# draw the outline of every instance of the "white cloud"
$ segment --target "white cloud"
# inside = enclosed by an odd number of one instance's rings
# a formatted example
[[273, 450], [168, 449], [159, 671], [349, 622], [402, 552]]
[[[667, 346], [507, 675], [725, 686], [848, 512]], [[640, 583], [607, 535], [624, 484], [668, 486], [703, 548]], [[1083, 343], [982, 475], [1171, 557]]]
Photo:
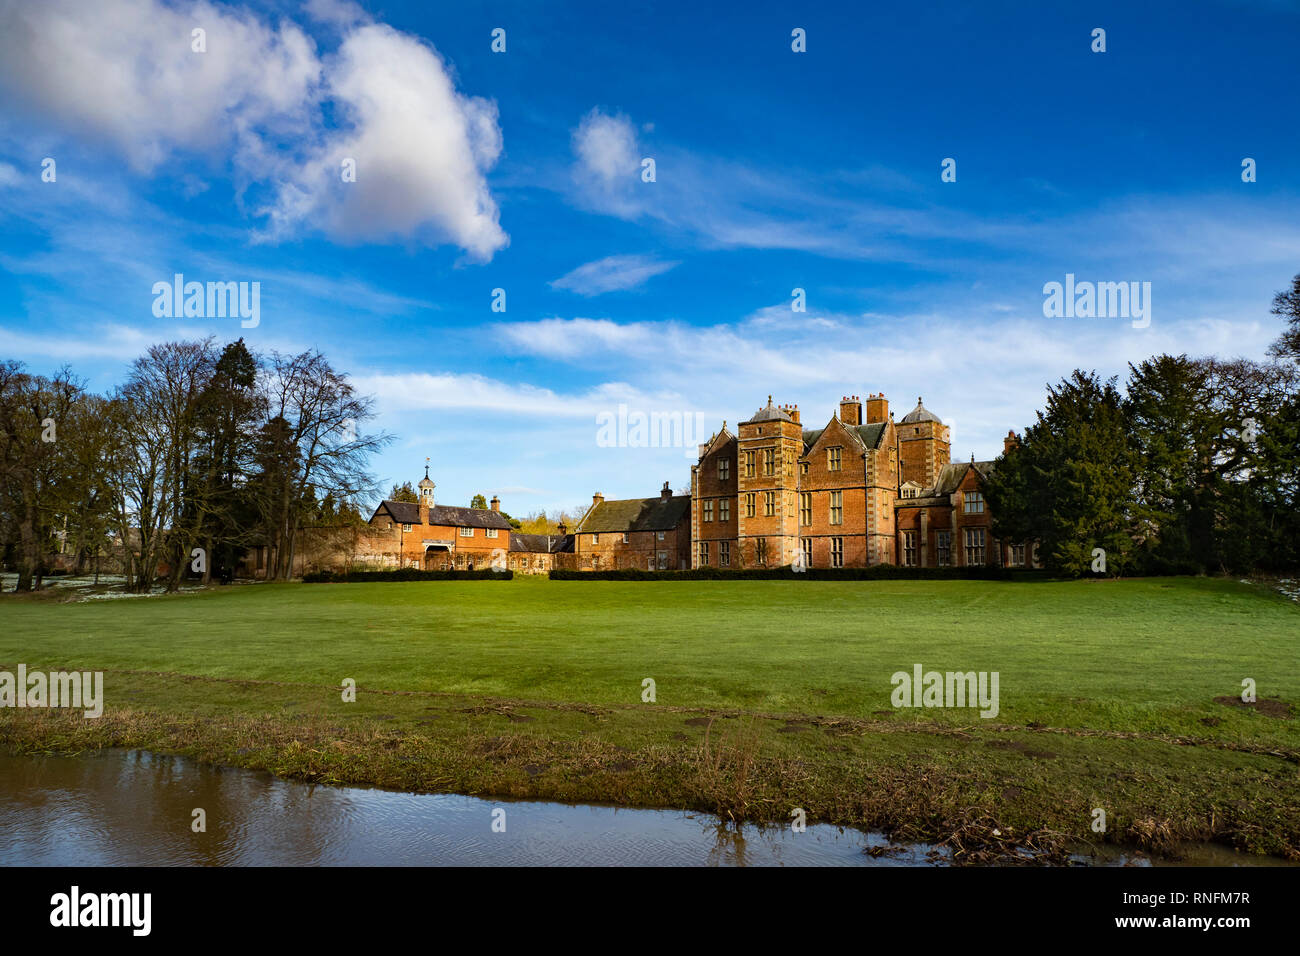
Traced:
[[[106, 360], [133, 361], [161, 338], [151, 330], [117, 324], [102, 326], [96, 335], [90, 336], [67, 330], [50, 329], [40, 333], [28, 333], [0, 326], [0, 354], [29, 362], [41, 357], [58, 363], [80, 361]], [[73, 369], [84, 374], [87, 369]]]
[[[1134, 330], [1124, 319], [1058, 320], [1002, 314], [993, 320], [976, 304], [969, 313], [872, 316], [791, 313], [788, 304], [777, 304], [734, 323], [699, 328], [675, 322], [616, 323], [606, 319], [552, 319], [499, 326], [502, 340], [516, 351], [573, 364], [596, 376], [645, 369], [645, 382], [632, 377], [629, 387], [654, 387], [689, 396], [692, 407], [715, 409], [732, 422], [750, 414], [772, 393], [776, 401], [800, 404], [805, 426], [818, 427], [831, 417], [841, 394], [885, 391], [900, 419], [923, 394], [926, 405], [954, 429], [953, 457], [995, 457], [1008, 428], [1021, 429], [1042, 405], [1046, 383], [1058, 381], [1076, 367], [1126, 379], [1127, 365], [1162, 352], [1261, 358], [1276, 330], [1261, 319], [1206, 316]], [[773, 329], [784, 318], [784, 331]]]
[[609, 115], [594, 107], [582, 120], [573, 135], [573, 147], [583, 171], [605, 186], [610, 186], [631, 176], [637, 170], [640, 160], [636, 134], [630, 120], [622, 114]]
[[[453, 240], [475, 260], [486, 260], [509, 242], [483, 173], [495, 163], [503, 146], [494, 102], [459, 94], [437, 52], [415, 39], [383, 25], [366, 25], [349, 34], [330, 64], [327, 89], [342, 107], [349, 127], [325, 137], [310, 159], [292, 170], [269, 211], [273, 237], [309, 221], [340, 241], [382, 240], [403, 236]], [[342, 183], [339, 166], [345, 157], [356, 161], [356, 182]]]
[[[28, 109], [69, 134], [111, 145], [139, 172], [150, 173], [178, 149], [201, 151], [226, 146], [230, 140], [251, 139], [271, 120], [290, 134], [307, 119], [306, 108], [321, 71], [312, 40], [288, 20], [273, 29], [247, 12], [199, 1], [171, 6], [152, 0], [104, 0], [91, 4], [67, 0], [49, 0], [38, 5], [7, 1], [0, 10], [0, 83], [23, 101]], [[191, 31], [206, 30], [206, 53], [192, 51]]]
[[[271, 26], [247, 10], [195, 0], [164, 5], [160, 0], [49, 0], [38, 5], [0, 0], [0, 90], [25, 106], [28, 121], [90, 147], [108, 144], [138, 173], [150, 174], [180, 157], [201, 157], [221, 171], [229, 161], [242, 188], [273, 190], [274, 199], [258, 211], [270, 218], [262, 237], [280, 239], [313, 228], [344, 242], [411, 238], [429, 245], [448, 241], [462, 247], [473, 260], [487, 260], [508, 242], [485, 177], [502, 150], [495, 103], [458, 93], [447, 66], [429, 45], [384, 25], [366, 22], [364, 12], [338, 0], [314, 3], [311, 13], [345, 32], [337, 53], [321, 58], [311, 37], [289, 20]], [[344, 157], [358, 161], [357, 182], [344, 184], [339, 173]], [[191, 50], [191, 30], [206, 30], [206, 53]], [[334, 127], [324, 121], [327, 105], [334, 107]]]
[[622, 403], [639, 408], [683, 409], [682, 393], [662, 390], [645, 390], [620, 382], [608, 382], [569, 394], [526, 383], [511, 383], [476, 374], [420, 373], [372, 373], [354, 376], [353, 381], [361, 391], [374, 395], [385, 413], [427, 410], [469, 410], [504, 414], [512, 418], [548, 418], [589, 419]]
[[593, 296], [612, 291], [620, 291], [636, 288], [655, 276], [665, 273], [681, 263], [674, 261], [662, 261], [651, 256], [629, 255], [615, 255], [584, 264], [550, 283], [553, 288], [571, 291], [584, 296]]
[[314, 20], [344, 29], [351, 27], [359, 23], [369, 22], [371, 18], [367, 12], [352, 0], [308, 0], [303, 5], [304, 12]]

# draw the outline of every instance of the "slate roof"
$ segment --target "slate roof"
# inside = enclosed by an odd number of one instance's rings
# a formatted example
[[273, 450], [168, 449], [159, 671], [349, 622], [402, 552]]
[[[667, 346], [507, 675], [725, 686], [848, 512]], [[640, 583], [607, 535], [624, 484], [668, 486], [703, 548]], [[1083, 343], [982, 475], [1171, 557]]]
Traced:
[[982, 478], [992, 473], [995, 463], [991, 461], [982, 461], [972, 462], [968, 461], [947, 464], [942, 467], [937, 480], [933, 489], [927, 489], [938, 495], [948, 495], [956, 491], [964, 478], [968, 469], [975, 468]]
[[643, 499], [607, 500], [597, 505], [585, 516], [576, 532], [587, 533], [612, 533], [646, 531], [667, 531], [676, 529], [690, 509], [690, 495], [678, 495], [665, 499], [661, 496]]
[[[454, 506], [436, 505], [430, 508], [429, 523], [433, 525], [511, 530], [511, 525], [501, 514], [490, 510]], [[404, 524], [421, 525], [419, 503], [385, 500], [375, 509], [375, 516], [382, 510], [387, 510], [395, 522]]]
[[761, 408], [747, 421], [740, 424], [745, 424], [772, 421], [781, 421], [792, 422], [793, 420], [790, 415], [780, 408], [773, 405], [771, 396], [769, 396], [767, 407]]
[[514, 552], [545, 553], [571, 553], [574, 549], [574, 536], [570, 534], [563, 535], [527, 534], [512, 532], [510, 539], [509, 551]]
[[925, 507], [950, 504], [949, 496], [957, 490], [964, 479], [968, 470], [974, 468], [982, 478], [992, 473], [995, 463], [991, 461], [966, 461], [946, 464], [942, 467], [935, 485], [931, 488], [923, 489], [923, 493], [913, 498], [896, 498], [896, 507]]
[[[884, 433], [886, 423], [881, 422], [855, 426], [844, 424], [844, 428], [850, 432], [856, 434], [866, 449], [873, 449], [878, 447]], [[804, 455], [809, 454], [826, 429], [803, 430]]]
[[920, 397], [918, 397], [918, 403], [915, 409], [910, 412], [901, 419], [900, 424], [911, 424], [923, 422], [940, 422], [941, 420], [934, 414], [924, 407]]

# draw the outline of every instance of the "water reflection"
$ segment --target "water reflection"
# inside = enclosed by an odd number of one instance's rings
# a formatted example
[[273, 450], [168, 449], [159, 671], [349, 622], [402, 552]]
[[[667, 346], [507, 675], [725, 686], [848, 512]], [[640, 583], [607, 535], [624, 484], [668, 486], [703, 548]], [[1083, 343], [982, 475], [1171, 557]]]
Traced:
[[[118, 866], [123, 865], [703, 865], [726, 866], [809, 865], [928, 865], [925, 846], [902, 848], [888, 857], [872, 858], [864, 850], [888, 845], [881, 836], [816, 824], [795, 835], [788, 827], [736, 827], [706, 815], [556, 803], [491, 801], [455, 795], [416, 795], [358, 788], [314, 786], [276, 779], [269, 774], [200, 765], [183, 759], [135, 751], [107, 751], [84, 757], [0, 757], [0, 865]], [[206, 832], [194, 833], [191, 824], [196, 807], [206, 811]], [[505, 809], [505, 833], [492, 831], [492, 810]]]
[[[521, 865], [904, 866], [933, 865], [927, 845], [891, 846], [883, 836], [816, 824], [797, 834], [787, 827], [737, 827], [710, 815], [543, 802], [492, 801], [456, 795], [418, 795], [348, 787], [317, 786], [281, 780], [265, 773], [210, 766], [140, 751], [107, 751], [76, 757], [0, 757], [0, 865], [124, 866], [129, 865]], [[1281, 860], [1248, 856], [1214, 845], [1181, 846], [1178, 865], [1288, 865]], [[1102, 846], [1097, 856], [1076, 858], [1080, 863], [1147, 866], [1150, 860]], [[194, 809], [206, 811], [207, 832], [192, 832]], [[492, 811], [505, 809], [506, 832], [492, 832]]]

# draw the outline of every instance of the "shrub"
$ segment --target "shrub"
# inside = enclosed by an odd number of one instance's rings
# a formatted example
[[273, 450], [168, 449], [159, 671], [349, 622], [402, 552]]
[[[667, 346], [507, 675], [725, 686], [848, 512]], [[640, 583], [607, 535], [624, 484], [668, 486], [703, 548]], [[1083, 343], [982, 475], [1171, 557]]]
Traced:
[[995, 567], [914, 568], [882, 564], [863, 568], [810, 568], [802, 572], [794, 572], [790, 566], [774, 568], [729, 569], [706, 567], [682, 571], [652, 571], [640, 569], [625, 569], [590, 571], [552, 569], [549, 575], [552, 580], [675, 581], [708, 580], [890, 580], [908, 579], [939, 580], [951, 579], [1018, 580], [1046, 577], [1045, 572]]
[[513, 570], [495, 571], [491, 569], [461, 570], [424, 570], [412, 568], [371, 571], [350, 571], [338, 573], [331, 571], [322, 571], [305, 574], [302, 579], [304, 583], [347, 583], [463, 580], [497, 580], [504, 581], [513, 579]]

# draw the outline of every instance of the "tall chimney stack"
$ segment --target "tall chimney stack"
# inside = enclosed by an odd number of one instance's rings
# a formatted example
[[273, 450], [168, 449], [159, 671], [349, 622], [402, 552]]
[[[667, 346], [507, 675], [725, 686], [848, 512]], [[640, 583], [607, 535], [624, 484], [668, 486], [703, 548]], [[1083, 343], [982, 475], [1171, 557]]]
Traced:
[[866, 403], [866, 417], [865, 421], [867, 424], [882, 423], [890, 420], [889, 404], [883, 393], [869, 394]]
[[495, 494], [490, 501], [490, 507], [493, 512], [500, 513], [500, 500]]
[[1009, 430], [1006, 437], [1004, 439], [1004, 456], [1010, 453], [1012, 449], [1018, 447], [1018, 439], [1013, 430]]
[[855, 395], [842, 397], [839, 407], [839, 418], [845, 425], [856, 426], [863, 424], [862, 415], [863, 410], [860, 398]]
[[672, 492], [669, 481], [665, 481], [661, 490], [661, 500], [667, 502], [672, 496]]

